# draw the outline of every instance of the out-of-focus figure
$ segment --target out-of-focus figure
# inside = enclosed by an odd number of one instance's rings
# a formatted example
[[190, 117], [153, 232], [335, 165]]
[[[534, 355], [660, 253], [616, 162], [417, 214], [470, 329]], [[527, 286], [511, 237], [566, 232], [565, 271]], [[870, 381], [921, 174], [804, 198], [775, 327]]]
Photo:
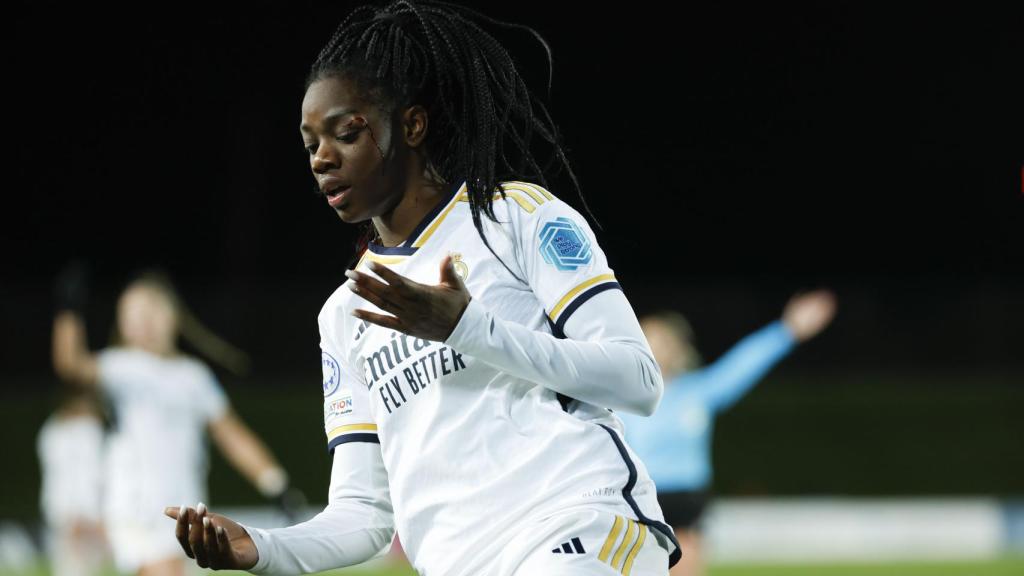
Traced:
[[106, 538], [104, 533], [101, 514], [102, 471], [104, 443], [104, 432], [101, 414], [94, 395], [87, 390], [67, 389], [59, 408], [45, 421], [37, 437], [37, 450], [40, 463], [42, 482], [40, 503], [46, 528], [46, 544], [52, 575], [57, 576], [92, 576], [101, 572], [108, 557]]
[[834, 294], [826, 289], [793, 296], [785, 307], [782, 318], [745, 337], [713, 364], [703, 367], [694, 344], [694, 336], [688, 321], [679, 312], [663, 311], [641, 318], [641, 325], [663, 374], [665, 391], [657, 411], [648, 418], [622, 413], [627, 440], [644, 463], [657, 487], [658, 497], [667, 522], [672, 526], [683, 551], [682, 560], [671, 569], [671, 576], [698, 576], [703, 573], [703, 559], [701, 551], [701, 518], [708, 502], [712, 476], [710, 452], [714, 417], [734, 404], [799, 343], [814, 337], [830, 323], [835, 313], [836, 303]]
[[[113, 409], [113, 425], [108, 441], [104, 479], [103, 516], [115, 563], [120, 571], [151, 575], [182, 576], [186, 568], [175, 536], [168, 531], [162, 511], [168, 501], [191, 505], [205, 500], [207, 463], [204, 435], [207, 431], [230, 463], [270, 499], [282, 496], [287, 489], [287, 476], [264, 445], [232, 410], [213, 372], [205, 363], [178, 350], [177, 341], [180, 335], [207, 356], [236, 371], [244, 368], [246, 356], [209, 332], [190, 315], [165, 275], [150, 272], [133, 280], [122, 293], [117, 304], [116, 344], [95, 354], [88, 349], [83, 317], [70, 306], [61, 307], [54, 321], [53, 358], [56, 373], [68, 383], [104, 394]], [[84, 283], [80, 274], [65, 273], [57, 293], [75, 294], [83, 291], [75, 285]]]

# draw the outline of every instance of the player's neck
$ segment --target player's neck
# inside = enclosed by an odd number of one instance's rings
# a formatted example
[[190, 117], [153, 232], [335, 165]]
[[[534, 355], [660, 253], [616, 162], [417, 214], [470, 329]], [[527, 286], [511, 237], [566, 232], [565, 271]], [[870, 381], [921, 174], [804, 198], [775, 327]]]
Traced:
[[423, 175], [411, 180], [402, 198], [394, 208], [389, 212], [373, 218], [373, 224], [379, 237], [376, 242], [386, 247], [393, 247], [402, 243], [413, 231], [422, 220], [445, 196], [446, 185], [428, 179]]

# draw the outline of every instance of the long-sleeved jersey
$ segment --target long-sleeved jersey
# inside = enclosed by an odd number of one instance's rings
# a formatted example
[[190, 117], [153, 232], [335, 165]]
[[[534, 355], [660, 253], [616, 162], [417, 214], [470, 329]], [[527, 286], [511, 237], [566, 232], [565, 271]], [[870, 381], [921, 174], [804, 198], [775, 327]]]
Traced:
[[[646, 469], [622, 438], [622, 423], [612, 410], [650, 414], [658, 404], [663, 388], [660, 372], [638, 322], [588, 224], [577, 211], [540, 186], [508, 181], [494, 197], [495, 222], [482, 215], [482, 227], [494, 253], [485, 246], [473, 224], [465, 183], [449, 192], [398, 247], [370, 244], [356, 269], [373, 275], [367, 261], [376, 261], [417, 282], [437, 285], [443, 256], [450, 252], [472, 298], [451, 335], [443, 342], [427, 341], [360, 320], [350, 313], [357, 308], [383, 313], [343, 285], [327, 301], [320, 314], [325, 426], [329, 448], [350, 454], [346, 446], [358, 443], [374, 447], [351, 452], [348, 474], [368, 486], [361, 495], [347, 495], [348, 506], [364, 503], [373, 523], [336, 507], [345, 503], [336, 498], [312, 524], [271, 531], [252, 530], [261, 557], [255, 572], [295, 572], [358, 563], [381, 551], [391, 513], [406, 552], [417, 571], [425, 576], [487, 574], [488, 566], [525, 521], [573, 508], [599, 509], [647, 523], [675, 563], [681, 554], [670, 528], [666, 526]], [[331, 545], [326, 531], [343, 524], [349, 532], [362, 525], [363, 545]], [[317, 535], [324, 544], [302, 558], [286, 542], [299, 542], [301, 534]], [[368, 470], [386, 474], [387, 490]]]
[[626, 437], [648, 467], [659, 491], [681, 491], [706, 489], [712, 478], [710, 449], [715, 414], [733, 405], [763, 377], [766, 372], [786, 355], [795, 345], [795, 338], [782, 321], [775, 321], [744, 338], [718, 360], [706, 367], [679, 375], [667, 384], [663, 400], [655, 414], [646, 419], [625, 414]]

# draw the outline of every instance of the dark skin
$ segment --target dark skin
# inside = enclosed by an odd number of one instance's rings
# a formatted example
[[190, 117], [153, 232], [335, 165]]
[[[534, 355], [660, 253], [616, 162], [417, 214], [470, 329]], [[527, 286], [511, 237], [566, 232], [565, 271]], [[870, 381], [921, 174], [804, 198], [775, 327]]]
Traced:
[[[427, 110], [418, 104], [386, 113], [364, 99], [348, 79], [328, 78], [311, 84], [303, 99], [300, 132], [309, 154], [310, 167], [329, 205], [344, 222], [355, 223], [371, 219], [383, 246], [396, 246], [406, 239], [426, 214], [440, 202], [447, 186], [430, 166], [423, 144], [429, 127]], [[423, 284], [409, 279], [374, 261], [368, 265], [380, 278], [361, 272], [347, 271], [349, 289], [387, 314], [355, 309], [352, 314], [358, 318], [423, 339], [444, 342], [456, 326], [471, 297], [461, 278], [455, 273], [451, 256], [445, 256], [439, 263], [439, 284]], [[258, 553], [250, 535], [239, 524], [224, 516], [211, 513], [202, 503], [194, 508], [185, 506], [165, 508], [165, 515], [176, 520], [175, 534], [185, 553], [201, 567], [216, 569], [249, 569], [257, 563]], [[351, 186], [341, 194], [325, 194], [339, 183]]]

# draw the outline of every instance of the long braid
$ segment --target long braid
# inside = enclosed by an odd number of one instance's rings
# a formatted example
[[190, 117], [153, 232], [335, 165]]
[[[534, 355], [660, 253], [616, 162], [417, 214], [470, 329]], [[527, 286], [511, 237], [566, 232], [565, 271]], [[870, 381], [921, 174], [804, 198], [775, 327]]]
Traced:
[[[586, 202], [578, 180], [562, 146], [560, 134], [545, 105], [535, 97], [516, 68], [514, 60], [500, 42], [482, 28], [477, 21], [513, 30], [527, 31], [541, 43], [548, 57], [548, 96], [553, 79], [553, 59], [549, 44], [530, 26], [499, 21], [466, 7], [435, 0], [395, 0], [384, 6], [368, 5], [356, 8], [341, 23], [314, 61], [306, 81], [306, 88], [320, 79], [342, 76], [352, 79], [368, 98], [385, 111], [420, 103], [429, 111], [431, 123], [424, 145], [428, 162], [446, 184], [465, 180], [474, 225], [487, 248], [495, 254], [482, 228], [481, 212], [494, 222], [493, 193], [506, 194], [499, 182], [509, 180], [535, 181], [545, 188], [551, 188], [547, 175], [557, 175], [564, 167], [590, 218], [601, 228]], [[368, 220], [357, 243], [357, 252], [349, 266], [356, 262], [376, 233]], [[536, 136], [552, 150], [541, 166], [531, 151]], [[518, 276], [502, 261], [506, 269], [522, 282]]]

